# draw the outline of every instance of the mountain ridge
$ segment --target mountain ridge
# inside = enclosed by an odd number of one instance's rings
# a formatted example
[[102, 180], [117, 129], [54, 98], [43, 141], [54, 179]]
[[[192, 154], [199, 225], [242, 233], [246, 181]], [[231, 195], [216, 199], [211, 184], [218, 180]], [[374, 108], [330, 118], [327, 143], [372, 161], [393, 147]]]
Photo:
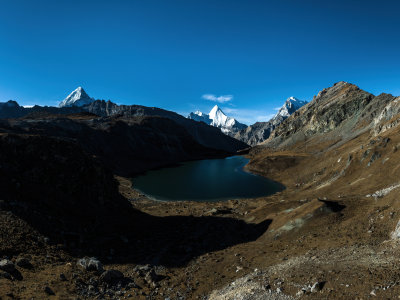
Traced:
[[257, 122], [240, 131], [235, 134], [235, 138], [244, 142], [252, 146], [254, 146], [263, 142], [268, 139], [270, 135], [275, 128], [292, 114], [296, 111], [303, 106], [307, 104], [307, 102], [298, 99], [292, 96], [287, 99], [282, 106], [278, 111], [269, 121], [265, 122]]
[[[137, 117], [142, 117], [146, 116], [153, 117], [160, 117], [169, 119], [181, 126], [201, 145], [207, 148], [211, 148], [228, 152], [233, 153], [248, 147], [248, 145], [224, 134], [217, 128], [188, 119], [174, 112], [155, 107], [149, 107], [138, 105], [119, 105], [110, 101], [100, 100], [94, 100], [88, 96], [84, 90], [79, 88], [72, 93], [65, 99], [73, 101], [65, 106], [59, 107], [42, 107], [37, 105], [27, 108], [20, 106], [16, 101], [7, 102], [0, 106], [0, 118], [4, 118], [39, 117], [45, 115], [60, 115], [75, 114], [83, 112], [88, 112], [104, 118], [109, 117], [116, 117], [121, 116], [127, 119]], [[82, 106], [72, 105], [82, 99], [90, 98], [90, 103]]]

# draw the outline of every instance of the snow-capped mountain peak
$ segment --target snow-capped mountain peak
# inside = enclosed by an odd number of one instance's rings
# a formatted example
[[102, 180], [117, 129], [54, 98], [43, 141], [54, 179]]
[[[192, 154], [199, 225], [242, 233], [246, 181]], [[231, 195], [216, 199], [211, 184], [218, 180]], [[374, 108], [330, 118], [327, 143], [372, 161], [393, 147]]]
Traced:
[[215, 105], [208, 114], [203, 113], [199, 111], [194, 112], [189, 114], [188, 118], [197, 121], [201, 121], [209, 125], [220, 128], [222, 132], [228, 134], [236, 132], [239, 130], [248, 127], [245, 125], [240, 123], [233, 118], [227, 116], [221, 109], [218, 105]]
[[209, 114], [209, 117], [212, 121], [212, 125], [216, 127], [228, 127], [233, 125], [235, 121], [234, 119], [229, 117], [224, 114], [222, 110], [217, 106], [219, 105], [215, 105], [211, 110]]
[[212, 115], [214, 116], [219, 112], [223, 113], [221, 109], [220, 109], [218, 105], [216, 105], [210, 110], [209, 114], [210, 116]]
[[84, 90], [82, 87], [79, 87], [76, 89], [65, 98], [59, 105], [59, 107], [60, 107], [83, 106], [89, 104], [95, 100], [94, 98], [89, 97], [89, 96]]
[[285, 102], [283, 106], [282, 106], [274, 117], [273, 119], [275, 119], [281, 117], [286, 118], [290, 116], [290, 115], [301, 107], [308, 103], [305, 101], [300, 100], [294, 97], [289, 97]]

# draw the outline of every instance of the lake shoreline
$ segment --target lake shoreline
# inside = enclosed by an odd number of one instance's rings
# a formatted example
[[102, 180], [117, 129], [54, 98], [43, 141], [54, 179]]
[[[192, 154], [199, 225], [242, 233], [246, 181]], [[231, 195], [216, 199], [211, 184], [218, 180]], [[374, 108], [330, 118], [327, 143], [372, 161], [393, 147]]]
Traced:
[[[178, 201], [218, 202], [222, 201], [246, 199], [250, 198], [265, 197], [277, 192], [284, 190], [285, 186], [264, 176], [251, 171], [246, 168], [249, 162], [249, 158], [244, 155], [236, 155], [226, 157], [222, 159], [208, 159], [183, 162], [173, 166], [160, 168], [156, 170], [150, 170], [145, 174], [131, 178], [132, 186], [139, 193], [154, 201], [165, 201], [169, 202]], [[183, 187], [176, 187], [177, 183]]]

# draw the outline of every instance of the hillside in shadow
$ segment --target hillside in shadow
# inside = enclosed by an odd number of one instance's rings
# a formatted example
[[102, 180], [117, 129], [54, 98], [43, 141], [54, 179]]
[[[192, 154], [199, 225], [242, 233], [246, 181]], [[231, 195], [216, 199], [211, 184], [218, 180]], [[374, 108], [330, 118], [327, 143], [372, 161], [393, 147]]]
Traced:
[[[86, 153], [79, 145], [68, 140], [34, 135], [1, 134], [0, 139], [1, 146], [0, 157], [0, 187], [2, 194], [0, 221], [3, 226], [0, 252], [4, 255], [17, 255], [21, 253], [31, 253], [35, 247], [43, 247], [43, 243], [36, 242], [35, 234], [47, 236], [49, 245], [57, 245], [75, 257], [92, 256], [114, 263], [130, 263], [172, 266], [183, 266], [193, 258], [202, 254], [223, 249], [238, 244], [255, 240], [266, 231], [270, 223], [269, 219], [259, 224], [248, 224], [243, 221], [227, 217], [203, 217], [181, 216], [156, 217], [139, 211], [133, 208], [127, 199], [121, 196], [112, 173], [94, 158]], [[24, 222], [9, 222], [10, 215], [2, 212], [10, 212]]]

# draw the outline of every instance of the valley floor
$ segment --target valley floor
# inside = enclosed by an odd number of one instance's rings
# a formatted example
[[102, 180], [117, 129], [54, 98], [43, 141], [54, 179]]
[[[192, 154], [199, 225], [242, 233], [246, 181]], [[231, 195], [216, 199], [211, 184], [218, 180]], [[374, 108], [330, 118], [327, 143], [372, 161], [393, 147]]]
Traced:
[[[132, 189], [129, 179], [118, 177], [120, 192], [143, 215], [137, 220], [138, 229], [133, 236], [121, 236], [118, 244], [114, 240], [104, 242], [110, 252], [100, 258], [106, 269], [120, 270], [124, 276], [106, 280], [94, 272], [86, 271], [76, 265], [77, 259], [95, 251], [70, 252], [61, 246], [53, 244], [4, 207], [0, 211], [2, 252], [19, 247], [19, 257], [26, 256], [32, 264], [31, 268], [17, 267], [14, 279], [0, 278], [0, 299], [42, 299], [47, 297], [57, 299], [109, 298], [132, 299], [364, 299], [389, 299], [400, 298], [400, 249], [394, 232], [399, 218], [398, 187], [400, 174], [396, 162], [400, 161], [396, 138], [371, 140], [366, 136], [360, 136], [357, 141], [334, 146], [319, 144], [323, 151], [314, 146], [312, 153], [301, 147], [292, 151], [275, 152], [256, 148], [250, 153], [251, 161], [247, 168], [280, 182], [288, 188], [270, 197], [212, 203], [186, 202], [160, 202], [149, 200]], [[10, 259], [15, 261], [17, 257], [11, 255]], [[5, 228], [14, 228], [11, 232]]]

